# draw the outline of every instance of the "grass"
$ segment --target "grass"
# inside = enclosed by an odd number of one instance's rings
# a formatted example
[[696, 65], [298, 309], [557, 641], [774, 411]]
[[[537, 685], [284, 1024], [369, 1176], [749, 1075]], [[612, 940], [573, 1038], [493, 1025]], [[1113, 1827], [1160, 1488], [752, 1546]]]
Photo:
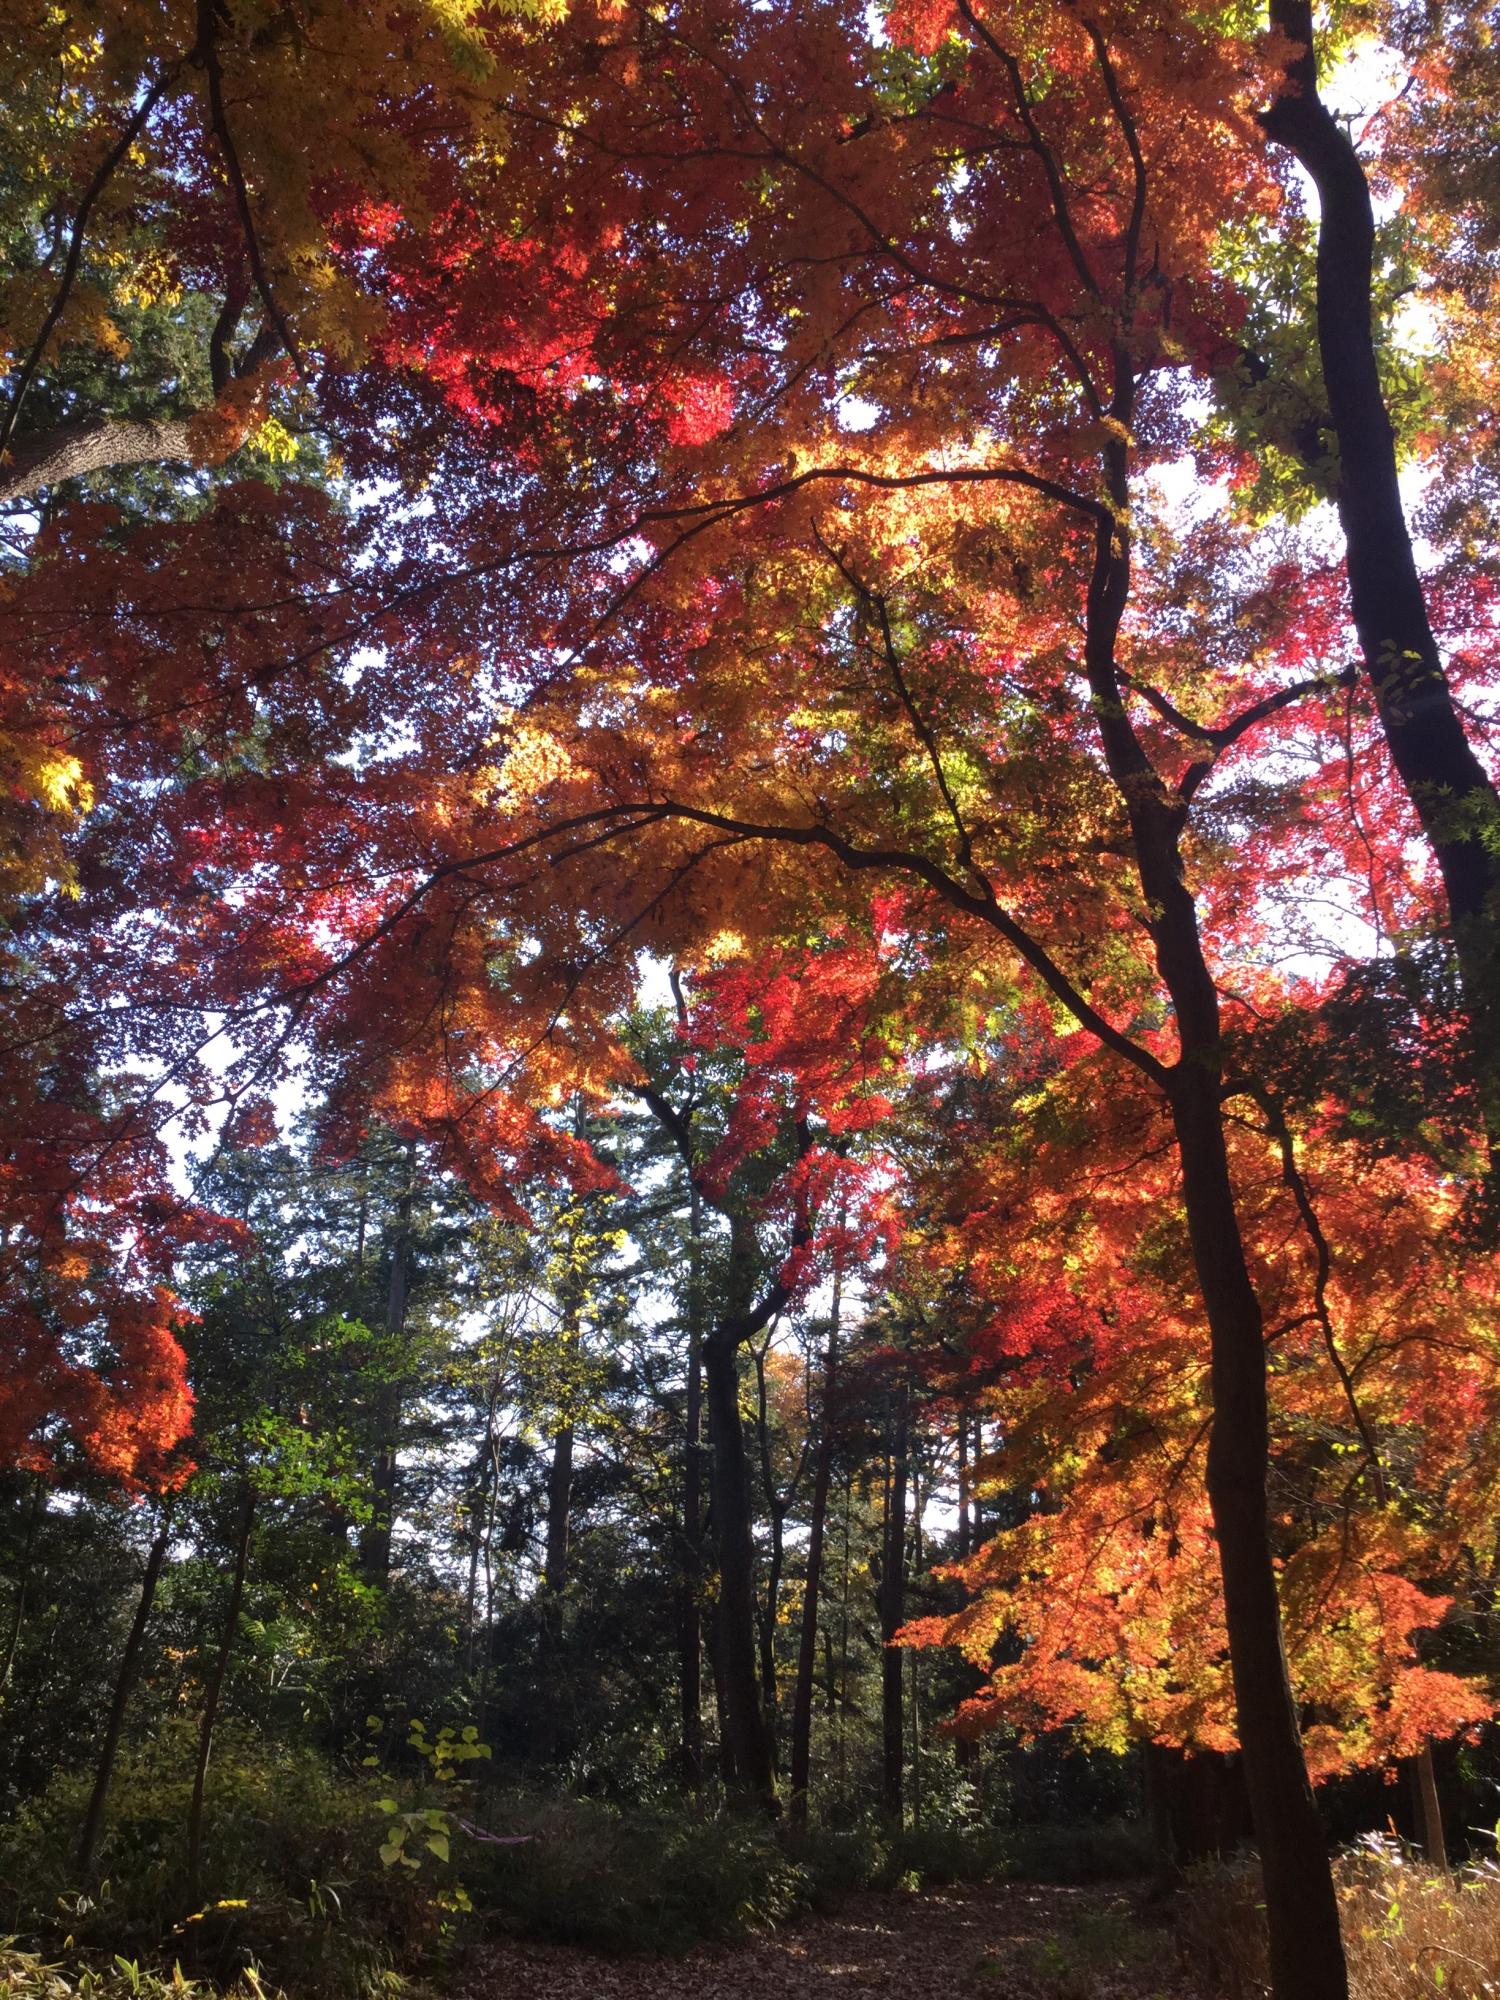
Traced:
[[[1447, 1875], [1430, 1869], [1393, 1842], [1373, 1837], [1338, 1860], [1336, 1873], [1352, 2000], [1500, 2000], [1500, 1867], [1490, 1860]], [[1267, 1951], [1258, 1870], [1247, 1863], [1199, 1873], [1184, 1899], [1180, 1928], [1185, 1952], [1206, 1985], [1230, 2000], [1262, 2000], [1268, 1989]]]

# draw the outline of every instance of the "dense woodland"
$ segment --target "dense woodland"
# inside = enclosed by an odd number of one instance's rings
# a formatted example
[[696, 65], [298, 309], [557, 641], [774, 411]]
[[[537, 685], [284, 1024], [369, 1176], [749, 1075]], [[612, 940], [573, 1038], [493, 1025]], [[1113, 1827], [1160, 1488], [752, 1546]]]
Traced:
[[1290, 2000], [1493, 1994], [1500, 1971], [1500, 801], [1496, 793], [1500, 34], [1479, 0], [1209, 0], [0, 0], [0, 1320], [0, 1979], [42, 1996], [55, 1951], [135, 1994], [168, 1975], [361, 1997], [459, 1974], [482, 1938], [518, 1934], [660, 1951], [759, 1930], [873, 1884], [1127, 1878], [1207, 1947], [1193, 1978]]

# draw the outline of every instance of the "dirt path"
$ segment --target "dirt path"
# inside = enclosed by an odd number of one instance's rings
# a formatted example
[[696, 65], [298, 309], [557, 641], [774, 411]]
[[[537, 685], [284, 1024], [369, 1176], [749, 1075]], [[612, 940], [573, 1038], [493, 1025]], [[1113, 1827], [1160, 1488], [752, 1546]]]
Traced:
[[1186, 2000], [1170, 1930], [1148, 1917], [1128, 1891], [1005, 1885], [910, 1894], [873, 1894], [852, 1898], [837, 1911], [748, 1944], [697, 1951], [682, 1960], [614, 1960], [564, 1947], [502, 1943], [489, 1949], [464, 1983], [463, 2000], [713, 2000], [954, 2000]]

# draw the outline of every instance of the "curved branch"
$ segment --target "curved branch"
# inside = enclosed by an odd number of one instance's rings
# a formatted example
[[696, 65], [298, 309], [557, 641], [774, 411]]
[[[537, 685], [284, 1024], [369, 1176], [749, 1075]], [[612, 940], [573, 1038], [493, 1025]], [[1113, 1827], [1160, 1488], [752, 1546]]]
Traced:
[[170, 64], [141, 100], [124, 129], [92, 177], [75, 216], [61, 280], [37, 336], [23, 364], [0, 430], [0, 455], [8, 448], [24, 401], [70, 295], [80, 266], [87, 224], [96, 201], [149, 120], [161, 98], [176, 77], [186, 59], [180, 57]]

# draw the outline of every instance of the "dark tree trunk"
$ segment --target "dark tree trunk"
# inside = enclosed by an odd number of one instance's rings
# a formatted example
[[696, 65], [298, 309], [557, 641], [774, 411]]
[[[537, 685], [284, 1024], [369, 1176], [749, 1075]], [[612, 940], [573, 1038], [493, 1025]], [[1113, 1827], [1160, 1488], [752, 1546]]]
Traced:
[[702, 1464], [703, 1395], [702, 1374], [702, 1202], [696, 1185], [689, 1190], [689, 1258], [686, 1320], [688, 1333], [685, 1390], [685, 1426], [682, 1501], [683, 1532], [679, 1616], [680, 1765], [683, 1784], [690, 1791], [698, 1791], [703, 1781], [702, 1652], [703, 1525]]
[[908, 1400], [905, 1389], [900, 1390], [890, 1419], [885, 1516], [878, 1600], [879, 1626], [882, 1644], [881, 1673], [882, 1703], [882, 1805], [887, 1818], [898, 1827], [902, 1819], [904, 1750], [903, 1650], [891, 1643], [904, 1622], [907, 1491], [909, 1473]]
[[360, 1570], [367, 1581], [380, 1585], [388, 1583], [392, 1561], [393, 1529], [399, 1480], [399, 1441], [404, 1391], [399, 1375], [401, 1338], [406, 1328], [411, 1262], [410, 1226], [414, 1170], [414, 1147], [407, 1146], [405, 1183], [398, 1202], [392, 1235], [385, 1321], [389, 1342], [387, 1365], [392, 1374], [378, 1386], [376, 1401], [376, 1447], [371, 1479], [371, 1518], [361, 1532], [359, 1546]]
[[774, 1812], [776, 1795], [771, 1748], [761, 1701], [757, 1667], [752, 1487], [739, 1401], [738, 1341], [732, 1328], [718, 1327], [703, 1344], [713, 1474], [712, 1497], [719, 1584], [716, 1624], [716, 1649], [724, 1699], [724, 1722], [738, 1783]]
[[[1263, 1873], [1274, 2000], [1347, 2000], [1347, 1979], [1330, 1858], [1302, 1752], [1299, 1722], [1284, 1650], [1267, 1511], [1270, 1436], [1263, 1319], [1246, 1261], [1226, 1148], [1219, 996], [1204, 952], [1180, 846], [1188, 805], [1155, 768], [1129, 718], [1114, 654], [1131, 583], [1129, 448], [1122, 435], [1104, 447], [1113, 518], [1099, 520], [1087, 596], [1084, 659], [1106, 762], [1128, 819], [1157, 965], [1175, 1014], [1180, 1056], [1173, 1066], [1144, 1065], [1169, 1103], [1178, 1150], [1191, 1253], [1208, 1325], [1213, 1406], [1206, 1479], [1220, 1558], [1237, 1720]], [[1134, 416], [1134, 375], [1123, 347], [1115, 355], [1116, 386], [1110, 414], [1127, 430]]]
[[547, 1485], [547, 1512], [542, 1580], [544, 1590], [553, 1600], [560, 1596], [567, 1584], [571, 1541], [571, 1503], [574, 1463], [575, 1431], [572, 1422], [565, 1422], [554, 1436]]
[[45, 1508], [46, 1482], [39, 1473], [33, 1476], [27, 1511], [26, 1528], [5, 1649], [3, 1666], [0, 1670], [0, 1688], [9, 1687], [21, 1635], [24, 1628], [26, 1605], [32, 1577], [38, 1531]]
[[[956, 1461], [959, 1501], [957, 1527], [957, 1555], [960, 1561], [967, 1559], [977, 1548], [975, 1525], [976, 1508], [972, 1492], [969, 1452], [969, 1420], [966, 1412], [960, 1406], [955, 1423]], [[977, 1751], [973, 1738], [957, 1735], [954, 1739], [954, 1762], [961, 1769], [969, 1769], [975, 1762]], [[977, 1689], [983, 1679], [977, 1668], [967, 1667], [966, 1676], [971, 1687]]]
[[709, 1627], [710, 1654], [715, 1702], [719, 1772], [726, 1789], [734, 1790], [738, 1781], [738, 1772], [735, 1760], [733, 1733], [730, 1726], [728, 1701], [719, 1632], [717, 1603], [711, 1615]]
[[1316, 321], [1323, 376], [1339, 457], [1337, 505], [1345, 542], [1352, 611], [1364, 665], [1391, 756], [1440, 866], [1481, 1076], [1486, 1123], [1493, 1148], [1500, 1135], [1500, 847], [1493, 835], [1500, 818], [1500, 798], [1468, 740], [1441, 663], [1401, 501], [1394, 434], [1380, 386], [1372, 310], [1375, 225], [1367, 177], [1349, 134], [1318, 96], [1311, 0], [1270, 0], [1270, 21], [1300, 48], [1281, 94], [1263, 120], [1270, 136], [1289, 150], [1314, 180], [1319, 196]]
[[784, 1524], [788, 1502], [777, 1490], [772, 1459], [765, 1363], [767, 1348], [752, 1348], [756, 1377], [756, 1438], [767, 1522], [770, 1530], [770, 1545], [765, 1567], [765, 1588], [759, 1619], [759, 1668], [767, 1735], [773, 1766], [777, 1764], [779, 1723], [775, 1649], [780, 1587], [785, 1555]]
[[1434, 1867], [1446, 1872], [1448, 1864], [1443, 1814], [1437, 1786], [1435, 1764], [1432, 1747], [1429, 1741], [1411, 1761], [1411, 1779], [1420, 1841], [1427, 1859]]
[[1269, 1422], [1262, 1315], [1245, 1263], [1225, 1145], [1217, 1077], [1189, 1055], [1174, 1073], [1171, 1097], [1195, 1267], [1210, 1325], [1213, 1408], [1208, 1457], [1208, 1488], [1220, 1558], [1238, 1726], [1266, 1890], [1273, 1986], [1277, 2000], [1345, 2000], [1347, 1980], [1327, 1846], [1301, 1748], [1299, 1724], [1284, 1651], [1267, 1517]]
[[76, 1864], [80, 1881], [87, 1884], [92, 1873], [108, 1796], [130, 1696], [138, 1676], [144, 1640], [170, 1540], [172, 1509], [170, 1503], [164, 1506], [159, 1527], [149, 1549], [136, 1609], [117, 1673], [110, 1708], [98, 1755], [94, 1782], [80, 1833]]
[[686, 1386], [686, 1433], [683, 1484], [683, 1563], [679, 1631], [680, 1757], [684, 1785], [691, 1791], [699, 1790], [704, 1776], [702, 1698], [702, 1346], [695, 1327], [690, 1334]]
[[247, 1480], [242, 1494], [229, 1600], [225, 1614], [217, 1656], [206, 1687], [187, 1831], [187, 1877], [189, 1901], [195, 1909], [202, 1904], [202, 1839], [205, 1790], [214, 1734], [241, 1613], [255, 1511], [255, 1493]]
[[806, 1574], [801, 1611], [798, 1659], [792, 1711], [790, 1755], [791, 1815], [799, 1824], [807, 1821], [809, 1801], [811, 1734], [823, 1552], [834, 1449], [834, 1417], [837, 1396], [841, 1303], [841, 1271], [836, 1271], [823, 1376], [819, 1431], [809, 1525]]
[[1151, 1843], [1153, 1891], [1159, 1896], [1169, 1894], [1177, 1882], [1178, 1862], [1170, 1802], [1168, 1760], [1171, 1753], [1153, 1740], [1142, 1745], [1142, 1765], [1145, 1813]]

